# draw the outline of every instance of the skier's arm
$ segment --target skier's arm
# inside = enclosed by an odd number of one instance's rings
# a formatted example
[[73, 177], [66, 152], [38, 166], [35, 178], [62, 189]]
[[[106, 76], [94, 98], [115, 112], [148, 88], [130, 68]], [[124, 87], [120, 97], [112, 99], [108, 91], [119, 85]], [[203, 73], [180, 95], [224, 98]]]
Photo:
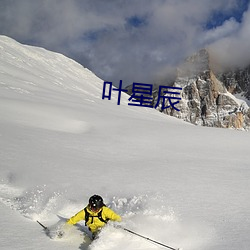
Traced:
[[82, 210], [80, 211], [69, 219], [67, 222], [67, 224], [73, 225], [80, 221], [80, 220], [84, 220], [85, 216], [85, 212], [86, 211]]
[[122, 220], [121, 216], [117, 214], [112, 210], [106, 207], [105, 208], [105, 216], [106, 218], [111, 220], [114, 221], [120, 222]]

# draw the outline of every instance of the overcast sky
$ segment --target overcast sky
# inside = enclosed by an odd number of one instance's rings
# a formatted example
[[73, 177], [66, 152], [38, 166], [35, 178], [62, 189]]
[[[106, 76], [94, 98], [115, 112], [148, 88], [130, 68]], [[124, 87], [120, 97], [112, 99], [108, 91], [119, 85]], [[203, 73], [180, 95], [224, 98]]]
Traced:
[[168, 71], [185, 58], [201, 48], [212, 47], [219, 59], [225, 63], [250, 63], [250, 15], [249, 0], [0, 0], [0, 33], [13, 38], [22, 43], [39, 46], [62, 53], [78, 61], [104, 80], [111, 81], [116, 85], [120, 79], [124, 81], [125, 86], [134, 82], [152, 83], [165, 77]]

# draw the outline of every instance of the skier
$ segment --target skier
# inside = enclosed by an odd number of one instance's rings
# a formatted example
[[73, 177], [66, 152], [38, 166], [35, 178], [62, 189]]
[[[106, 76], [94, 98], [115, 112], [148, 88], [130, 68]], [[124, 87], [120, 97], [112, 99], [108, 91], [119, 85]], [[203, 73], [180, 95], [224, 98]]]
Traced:
[[105, 226], [106, 223], [110, 220], [119, 222], [121, 221], [121, 217], [112, 210], [110, 208], [106, 207], [101, 196], [97, 195], [94, 195], [89, 198], [89, 203], [86, 207], [70, 218], [67, 222], [67, 224], [71, 225], [75, 224], [81, 220], [85, 220], [85, 224], [89, 229], [92, 233], [92, 238], [94, 239], [97, 235], [101, 228]]

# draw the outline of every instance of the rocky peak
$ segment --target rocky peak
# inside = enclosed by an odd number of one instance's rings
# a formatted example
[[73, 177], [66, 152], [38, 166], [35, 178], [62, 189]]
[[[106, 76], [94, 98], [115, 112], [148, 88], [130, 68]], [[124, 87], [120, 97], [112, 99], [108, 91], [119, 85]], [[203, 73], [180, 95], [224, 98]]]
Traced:
[[168, 114], [182, 119], [197, 125], [242, 129], [246, 129], [250, 127], [250, 110], [245, 101], [237, 99], [234, 95], [231, 95], [237, 91], [242, 90], [243, 86], [249, 86], [249, 71], [233, 72], [220, 74], [220, 77], [213, 72], [209, 53], [205, 48], [187, 58], [183, 64], [177, 69], [177, 77], [172, 86], [178, 87], [182, 87], [182, 94], [180, 103], [178, 105], [180, 111], [170, 108], [162, 111]]
[[177, 77], [183, 77], [197, 75], [205, 74], [209, 69], [210, 68], [209, 63], [210, 62], [209, 58], [209, 54], [207, 50], [206, 49], [202, 49], [193, 55], [187, 58], [183, 64], [177, 69]]
[[[191, 123], [198, 125], [214, 127], [232, 128], [239, 129], [250, 129], [250, 109], [247, 103], [250, 103], [250, 75], [250, 66], [244, 69], [221, 71], [217, 70], [223, 68], [216, 64], [207, 49], [203, 49], [189, 57], [178, 67], [175, 80], [171, 81], [164, 81], [161, 85], [178, 87], [182, 87], [181, 99], [178, 105], [179, 112], [171, 107], [162, 110], [162, 100], [159, 101], [160, 104], [157, 109], [162, 112], [167, 114], [184, 120]], [[153, 104], [158, 103], [158, 84], [155, 84], [153, 90]], [[241, 94], [246, 100], [239, 99], [233, 94]], [[132, 85], [127, 87], [128, 91], [128, 94], [132, 95]]]

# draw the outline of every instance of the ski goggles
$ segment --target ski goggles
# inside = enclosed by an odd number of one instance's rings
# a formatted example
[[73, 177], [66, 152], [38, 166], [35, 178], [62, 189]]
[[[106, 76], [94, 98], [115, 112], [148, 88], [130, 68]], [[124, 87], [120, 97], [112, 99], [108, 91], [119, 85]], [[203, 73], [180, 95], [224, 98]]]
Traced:
[[91, 211], [96, 212], [100, 210], [101, 208], [96, 206], [90, 205], [89, 207]]

